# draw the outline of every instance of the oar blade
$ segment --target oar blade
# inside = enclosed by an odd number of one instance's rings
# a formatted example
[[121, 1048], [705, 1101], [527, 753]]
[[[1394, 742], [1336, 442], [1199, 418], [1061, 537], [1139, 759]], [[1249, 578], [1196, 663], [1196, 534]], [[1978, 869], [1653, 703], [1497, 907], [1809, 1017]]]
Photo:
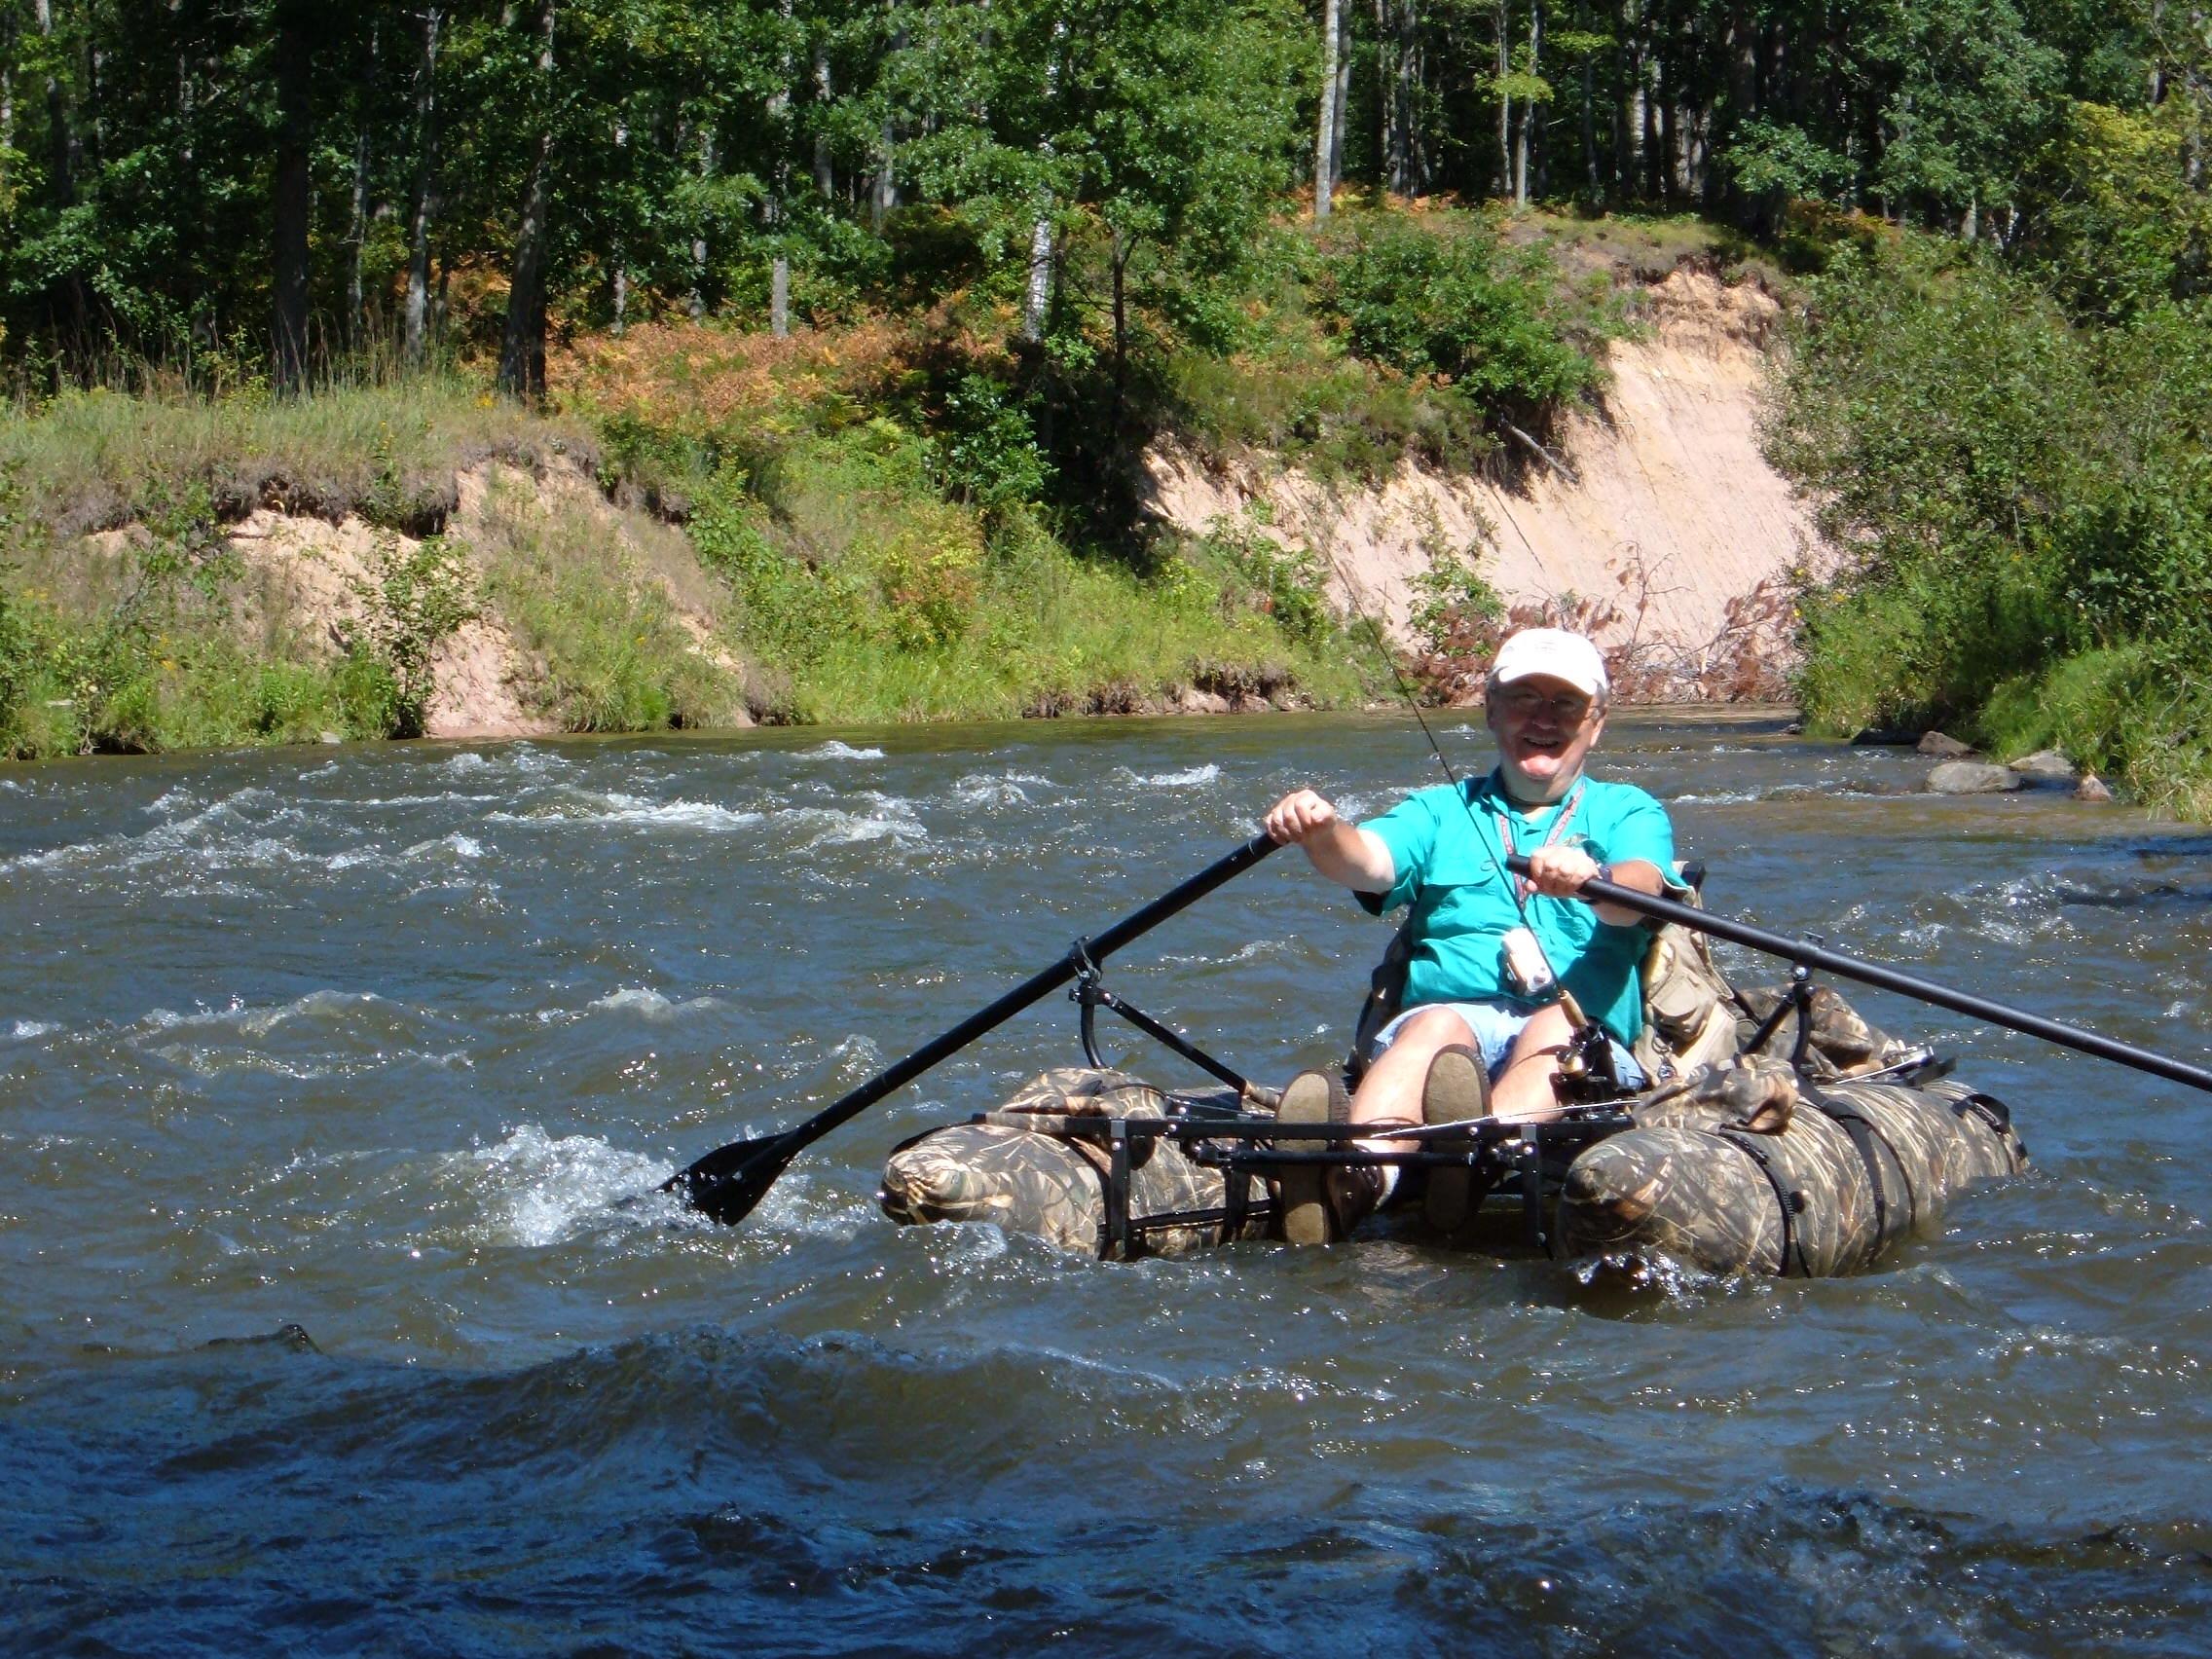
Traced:
[[723, 1226], [734, 1226], [752, 1212], [805, 1143], [787, 1133], [733, 1143], [717, 1149], [665, 1182], [661, 1190], [678, 1194], [686, 1205]]

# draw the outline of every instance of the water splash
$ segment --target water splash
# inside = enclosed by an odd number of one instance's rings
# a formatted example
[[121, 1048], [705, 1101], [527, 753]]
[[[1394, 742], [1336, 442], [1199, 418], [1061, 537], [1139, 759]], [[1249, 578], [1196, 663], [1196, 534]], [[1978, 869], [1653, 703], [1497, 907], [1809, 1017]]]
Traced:
[[764, 814], [688, 799], [660, 802], [621, 792], [602, 793], [563, 789], [553, 797], [519, 813], [498, 812], [487, 815], [486, 822], [547, 825], [580, 828], [623, 826], [730, 830], [760, 823]]
[[715, 997], [697, 997], [679, 1003], [652, 989], [641, 987], [623, 987], [586, 1004], [586, 1011], [630, 1012], [649, 1021], [663, 1023], [671, 1021], [683, 1014], [717, 1009], [726, 1005]]
[[837, 740], [830, 740], [813, 749], [796, 752], [793, 757], [801, 759], [855, 760], [879, 760], [885, 758], [885, 752], [878, 748], [855, 748]]
[[1198, 766], [1150, 774], [1140, 774], [1126, 768], [1120, 769], [1121, 776], [1127, 782], [1147, 787], [1172, 789], [1197, 787], [1216, 782], [1221, 778], [1221, 767], [1216, 763], [1209, 762]]
[[459, 1184], [479, 1206], [479, 1219], [466, 1232], [473, 1242], [539, 1249], [570, 1241], [597, 1226], [656, 1224], [676, 1217], [682, 1208], [676, 1198], [658, 1194], [659, 1185], [676, 1172], [672, 1164], [617, 1147], [600, 1136], [578, 1134], [555, 1138], [536, 1125], [525, 1124], [494, 1145], [446, 1155], [438, 1169], [440, 1180]]

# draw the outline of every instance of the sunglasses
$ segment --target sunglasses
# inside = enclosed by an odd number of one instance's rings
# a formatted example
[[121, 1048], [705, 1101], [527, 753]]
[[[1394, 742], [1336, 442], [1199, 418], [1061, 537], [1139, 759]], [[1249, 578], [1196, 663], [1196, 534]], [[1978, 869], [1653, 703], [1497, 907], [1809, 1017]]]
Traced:
[[1562, 725], [1579, 725], [1588, 716], [1594, 706], [1591, 698], [1575, 693], [1547, 695], [1531, 688], [1503, 689], [1495, 694], [1497, 707], [1518, 718], [1531, 718], [1546, 711]]

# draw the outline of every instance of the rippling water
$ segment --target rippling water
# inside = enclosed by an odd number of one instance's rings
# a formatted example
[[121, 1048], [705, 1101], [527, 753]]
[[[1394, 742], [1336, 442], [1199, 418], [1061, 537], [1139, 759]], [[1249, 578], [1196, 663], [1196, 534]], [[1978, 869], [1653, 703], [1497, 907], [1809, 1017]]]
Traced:
[[[1319, 1252], [1252, 1245], [1190, 1262], [1099, 1265], [982, 1229], [893, 1229], [870, 1202], [886, 1149], [1075, 1055], [1071, 1009], [1045, 1004], [815, 1149], [740, 1232], [704, 1227], [642, 1192], [714, 1144], [793, 1122], [1248, 835], [1269, 799], [1309, 779], [1369, 812], [1432, 776], [1411, 722], [1366, 717], [770, 734], [739, 741], [373, 748], [0, 769], [0, 1651], [43, 1654], [1339, 1653], [2212, 1653], [2211, 1098], [1906, 1004], [1862, 999], [1885, 1023], [1937, 1040], [2018, 1113], [2037, 1168], [1958, 1204], [1946, 1233], [1856, 1281], [1687, 1283], [1629, 1300], [1546, 1267], [1372, 1241]], [[1924, 761], [1783, 738], [1771, 726], [1617, 719], [1608, 769], [1668, 798], [1714, 906], [2200, 1062], [2212, 1047], [2212, 836], [2063, 798], [1900, 798]], [[1269, 862], [1131, 948], [1110, 974], [1124, 993], [1266, 1078], [1337, 1056], [1382, 932], [1288, 855]], [[1442, 740], [1480, 766], [1480, 731]]]

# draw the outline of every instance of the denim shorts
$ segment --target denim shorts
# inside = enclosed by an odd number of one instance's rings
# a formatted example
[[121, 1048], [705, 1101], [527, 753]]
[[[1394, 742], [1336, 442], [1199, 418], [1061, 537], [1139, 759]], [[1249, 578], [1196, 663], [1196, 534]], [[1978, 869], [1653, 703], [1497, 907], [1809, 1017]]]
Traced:
[[[1533, 1014], [1501, 1002], [1477, 1001], [1423, 1005], [1402, 1012], [1379, 1032], [1370, 1049], [1370, 1060], [1391, 1045], [1407, 1022], [1416, 1015], [1441, 1007], [1458, 1015], [1472, 1031], [1475, 1047], [1493, 1082], [1501, 1075], [1514, 1043]], [[1623, 1088], [1633, 1089], [1644, 1087], [1645, 1075], [1628, 1049], [1608, 1035], [1615, 1070]]]

